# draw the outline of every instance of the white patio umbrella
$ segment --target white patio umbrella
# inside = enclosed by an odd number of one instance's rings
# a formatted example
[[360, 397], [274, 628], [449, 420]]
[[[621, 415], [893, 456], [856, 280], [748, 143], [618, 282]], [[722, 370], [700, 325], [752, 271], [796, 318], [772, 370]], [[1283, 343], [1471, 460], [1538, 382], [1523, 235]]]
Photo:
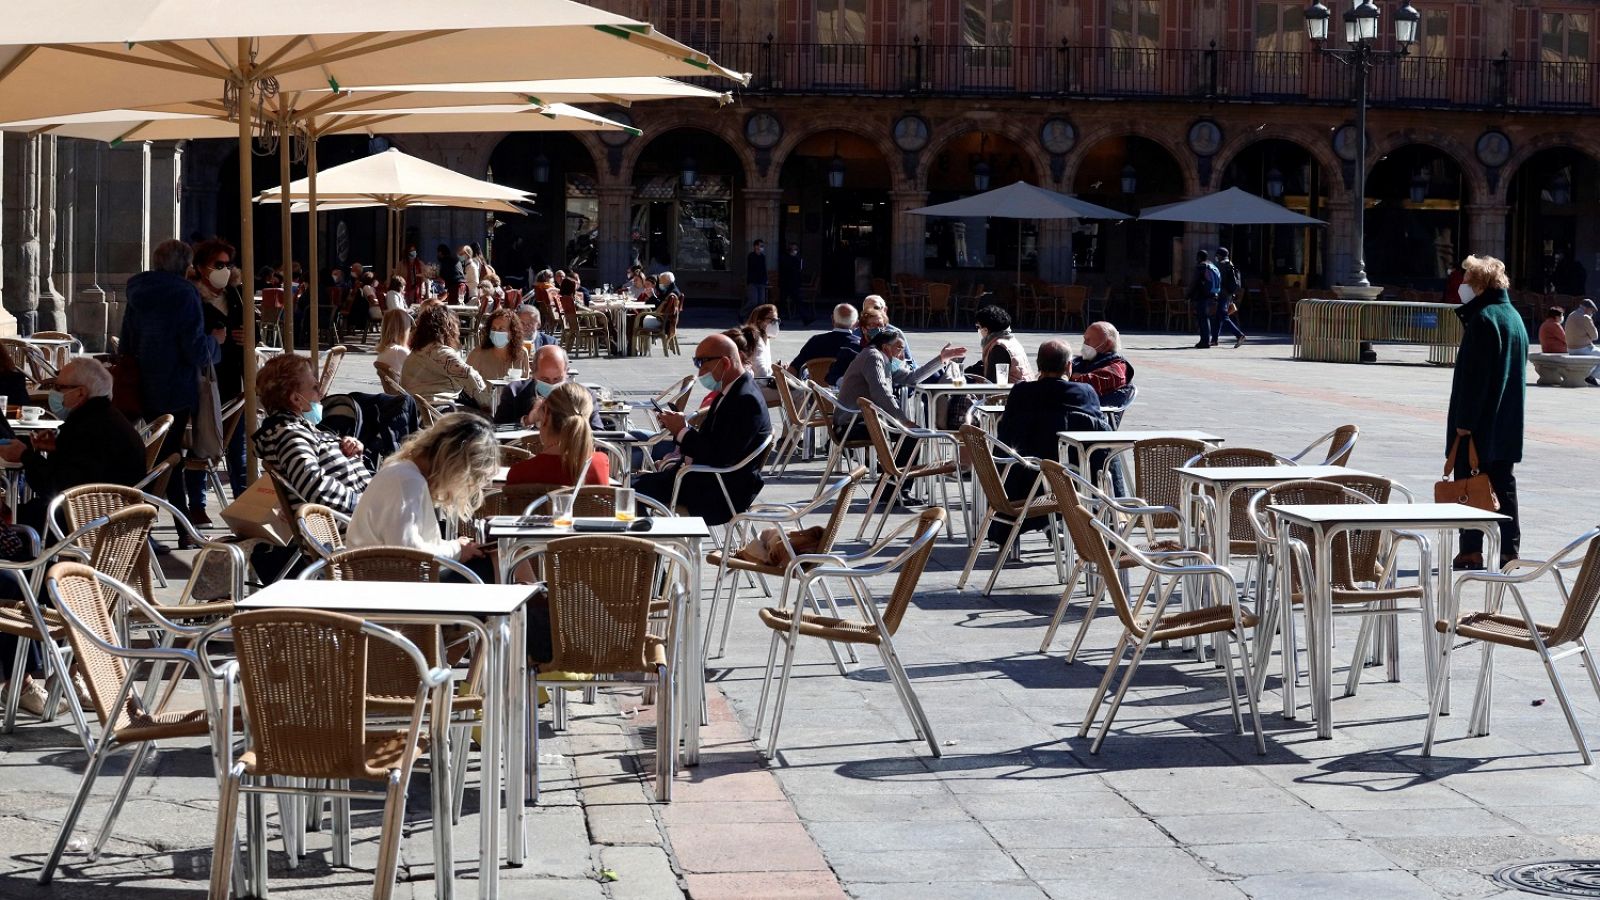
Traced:
[[626, 107], [642, 101], [706, 98], [725, 104], [732, 101], [731, 92], [721, 92], [665, 77], [647, 76], [641, 77], [552, 78], [523, 81], [479, 82], [464, 84], [402, 84], [373, 86], [349, 89], [351, 96], [390, 93], [401, 95], [400, 99], [376, 103], [363, 101], [363, 108], [377, 109], [388, 103], [397, 107], [415, 103], [415, 95], [426, 95], [434, 106], [506, 102], [492, 99], [493, 94], [507, 95], [511, 100], [541, 105], [584, 103], [610, 103]]
[[[238, 128], [241, 212], [250, 206], [252, 129], [272, 126], [259, 112], [264, 102], [284, 92], [403, 82], [452, 83], [558, 75], [564, 78], [716, 74], [742, 83], [748, 80], [642, 23], [569, 0], [457, 0], [443, 4], [430, 0], [275, 0], [269, 4], [241, 0], [10, 0], [0, 21], [0, 120], [14, 121], [105, 110], [220, 99]], [[255, 416], [253, 305], [247, 303], [245, 386], [247, 422]], [[246, 297], [254, 295], [253, 223], [247, 213], [241, 218], [241, 259]], [[373, 30], [387, 24], [404, 24], [404, 30]], [[252, 472], [255, 453], [247, 444]]]
[[1101, 219], [1118, 220], [1132, 218], [1127, 214], [1094, 204], [1071, 195], [1063, 194], [1020, 181], [1006, 186], [957, 200], [911, 210], [909, 213], [928, 216], [1013, 218], [1018, 220], [1018, 240], [1017, 283], [1021, 283], [1021, 220]]
[[1324, 221], [1295, 212], [1277, 203], [1234, 187], [1191, 199], [1144, 209], [1139, 214], [1139, 220], [1234, 225], [1325, 225]]

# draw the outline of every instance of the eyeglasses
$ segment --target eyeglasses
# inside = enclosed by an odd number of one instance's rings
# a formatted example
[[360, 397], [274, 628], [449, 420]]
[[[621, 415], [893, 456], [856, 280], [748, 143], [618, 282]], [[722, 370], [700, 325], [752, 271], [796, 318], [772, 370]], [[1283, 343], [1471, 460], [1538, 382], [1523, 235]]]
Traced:
[[692, 363], [697, 369], [702, 367], [711, 362], [726, 358], [726, 357], [717, 356], [711, 357], [697, 357], [692, 357]]
[[231, 267], [231, 260], [225, 259], [218, 259], [211, 264], [211, 268], [217, 270], [226, 269]]

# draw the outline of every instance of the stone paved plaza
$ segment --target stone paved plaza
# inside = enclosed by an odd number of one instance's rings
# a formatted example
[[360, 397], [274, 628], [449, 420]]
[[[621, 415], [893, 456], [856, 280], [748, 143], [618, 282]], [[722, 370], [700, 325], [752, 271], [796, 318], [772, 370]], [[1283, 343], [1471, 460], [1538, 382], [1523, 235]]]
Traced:
[[[1047, 656], [1036, 651], [1061, 587], [1037, 537], [989, 595], [954, 589], [967, 545], [942, 539], [895, 643], [944, 751], [938, 760], [915, 738], [881, 666], [872, 660], [842, 678], [819, 643], [801, 645], [775, 767], [763, 771], [745, 738], [753, 721], [768, 642], [752, 597], [741, 601], [726, 656], [715, 660], [709, 748], [668, 808], [648, 802], [651, 715], [634, 694], [603, 694], [598, 707], [574, 705], [574, 729], [545, 745], [546, 803], [533, 812], [529, 866], [506, 873], [503, 896], [536, 898], [727, 897], [987, 898], [1214, 897], [1482, 898], [1502, 893], [1487, 875], [1509, 861], [1600, 856], [1600, 781], [1580, 763], [1548, 683], [1532, 653], [1501, 651], [1496, 669], [1493, 735], [1463, 738], [1478, 652], [1455, 654], [1456, 715], [1444, 720], [1433, 759], [1419, 757], [1426, 710], [1417, 624], [1401, 621], [1402, 682], [1390, 684], [1370, 668], [1356, 697], [1334, 699], [1334, 739], [1317, 740], [1306, 713], [1292, 723], [1280, 717], [1276, 658], [1262, 706], [1269, 754], [1258, 757], [1249, 736], [1233, 734], [1221, 670], [1153, 649], [1100, 755], [1075, 733], [1118, 631], [1112, 619], [1097, 624], [1078, 663], [1063, 664], [1065, 639]], [[1129, 335], [1125, 341], [1142, 393], [1123, 427], [1205, 427], [1240, 445], [1290, 453], [1342, 422], [1362, 427], [1352, 466], [1393, 477], [1426, 496], [1440, 469], [1450, 371], [1424, 366], [1419, 348], [1379, 348], [1388, 365], [1294, 363], [1286, 339], [1253, 341], [1240, 350], [1192, 351], [1187, 335]], [[32, 886], [83, 763], [68, 730], [26, 722], [0, 741], [0, 897], [180, 898], [203, 895], [215, 809], [205, 752], [176, 747], [160, 754], [138, 786], [105, 857], [93, 864], [72, 853], [51, 889]], [[1530, 387], [1525, 461], [1518, 469], [1526, 557], [1544, 556], [1593, 525], [1600, 489], [1592, 478], [1599, 390]], [[328, 868], [325, 835], [310, 836], [311, 857], [288, 873], [274, 841], [272, 894], [289, 898], [366, 896], [366, 872]], [[627, 390], [653, 388], [690, 371], [687, 356], [574, 361], [584, 380]], [[414, 784], [399, 896], [433, 896], [424, 775]], [[469, 813], [458, 827], [459, 895], [475, 896], [476, 796], [468, 790]], [[1575, 659], [1560, 668], [1591, 737], [1600, 733], [1600, 709]], [[819, 467], [813, 462], [769, 482], [763, 500], [810, 497]], [[355, 353], [345, 360], [340, 387], [375, 390], [369, 355]], [[357, 865], [371, 866], [377, 812], [358, 810]], [[945, 340], [976, 341], [963, 333], [912, 333], [916, 356], [927, 359]], [[89, 842], [114, 779], [104, 776], [79, 836]], [[1547, 584], [1527, 595], [1540, 619], [1555, 619], [1557, 596]], [[1341, 684], [1356, 626], [1340, 622], [1335, 682]], [[789, 319], [774, 355], [786, 359], [808, 334]], [[686, 352], [705, 328], [690, 328], [681, 338]]]

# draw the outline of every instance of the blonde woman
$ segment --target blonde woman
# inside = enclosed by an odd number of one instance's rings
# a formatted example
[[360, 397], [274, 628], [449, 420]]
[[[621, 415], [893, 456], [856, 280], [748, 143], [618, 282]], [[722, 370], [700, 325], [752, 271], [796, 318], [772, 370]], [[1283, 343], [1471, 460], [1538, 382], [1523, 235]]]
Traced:
[[381, 324], [376, 362], [389, 366], [398, 376], [411, 352], [408, 345], [412, 322], [410, 315], [405, 310], [391, 309], [384, 314]]
[[566, 485], [586, 484], [604, 485], [609, 483], [609, 463], [606, 454], [596, 450], [590, 423], [593, 412], [593, 400], [588, 389], [568, 381], [556, 387], [537, 404], [532, 414], [542, 439], [543, 450], [531, 459], [520, 461], [509, 469], [506, 480], [508, 484], [528, 483]]
[[[470, 538], [443, 539], [439, 525], [441, 515], [465, 521], [478, 509], [498, 467], [498, 447], [491, 422], [471, 413], [454, 413], [443, 416], [435, 425], [410, 437], [378, 470], [357, 504], [345, 538], [350, 547], [397, 546], [418, 549], [463, 562], [485, 559], [483, 549]], [[479, 574], [493, 570], [485, 564]]]

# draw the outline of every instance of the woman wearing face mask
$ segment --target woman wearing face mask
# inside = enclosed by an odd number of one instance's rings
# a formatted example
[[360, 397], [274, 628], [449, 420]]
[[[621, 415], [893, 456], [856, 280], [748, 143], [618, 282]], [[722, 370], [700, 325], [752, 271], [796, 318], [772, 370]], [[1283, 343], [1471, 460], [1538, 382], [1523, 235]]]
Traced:
[[400, 261], [399, 274], [403, 277], [405, 301], [410, 304], [414, 304], [422, 300], [422, 285], [425, 279], [426, 267], [424, 262], [419, 256], [416, 245], [407, 245], [406, 256]]
[[770, 407], [778, 405], [779, 401], [773, 378], [774, 365], [772, 355], [771, 340], [779, 335], [781, 325], [777, 307], [772, 304], [761, 304], [754, 309], [743, 328], [748, 335], [752, 345], [747, 366]]
[[478, 347], [468, 355], [467, 364], [479, 373], [486, 381], [506, 378], [508, 371], [514, 369], [527, 372], [530, 367], [521, 324], [514, 312], [508, 309], [499, 309], [490, 316]]
[[542, 451], [532, 458], [518, 462], [509, 469], [506, 479], [507, 484], [535, 483], [570, 486], [581, 483], [588, 485], [604, 485], [609, 483], [609, 461], [604, 452], [596, 451], [590, 421], [593, 414], [593, 399], [588, 390], [580, 385], [569, 382], [554, 387], [533, 410], [534, 423], [539, 429]]
[[[233, 267], [234, 248], [223, 240], [213, 239], [197, 243], [194, 252], [195, 284], [202, 301], [203, 327], [209, 334], [223, 330], [227, 334], [220, 346], [220, 358], [215, 367], [220, 402], [224, 407], [243, 393], [243, 337], [244, 305], [238, 270]], [[236, 497], [245, 489], [244, 429], [239, 428], [225, 450], [230, 486]], [[189, 472], [184, 475], [192, 520], [197, 524], [207, 524], [210, 518], [204, 514], [206, 477], [204, 472]]]
[[980, 361], [967, 369], [968, 373], [992, 382], [996, 380], [996, 365], [1003, 364], [1009, 366], [1009, 384], [1031, 380], [1033, 375], [1027, 356], [1019, 340], [1012, 334], [1011, 327], [1012, 322], [1008, 312], [997, 306], [991, 305], [979, 309], [975, 315], [978, 336], [981, 344]]
[[[835, 411], [835, 431], [848, 426], [851, 415], [846, 409], [855, 410], [864, 397], [885, 414], [893, 416], [908, 425], [914, 424], [902, 415], [895, 397], [895, 387], [919, 384], [941, 369], [946, 362], [964, 356], [967, 348], [946, 345], [936, 357], [917, 369], [909, 369], [904, 360], [904, 338], [897, 328], [885, 327], [874, 334], [850, 364], [839, 384], [840, 408]], [[846, 439], [863, 439], [867, 436], [864, 423], [857, 421]], [[905, 441], [902, 446], [907, 458], [915, 448], [913, 441]]]
[[389, 279], [384, 301], [384, 311], [405, 311], [407, 307], [406, 295], [407, 283], [405, 278], [395, 275]]
[[265, 418], [263, 425], [253, 436], [258, 457], [275, 472], [296, 503], [315, 502], [349, 515], [371, 479], [359, 441], [320, 430], [322, 398], [315, 371], [308, 357], [284, 353], [271, 359], [257, 374], [257, 385]]

